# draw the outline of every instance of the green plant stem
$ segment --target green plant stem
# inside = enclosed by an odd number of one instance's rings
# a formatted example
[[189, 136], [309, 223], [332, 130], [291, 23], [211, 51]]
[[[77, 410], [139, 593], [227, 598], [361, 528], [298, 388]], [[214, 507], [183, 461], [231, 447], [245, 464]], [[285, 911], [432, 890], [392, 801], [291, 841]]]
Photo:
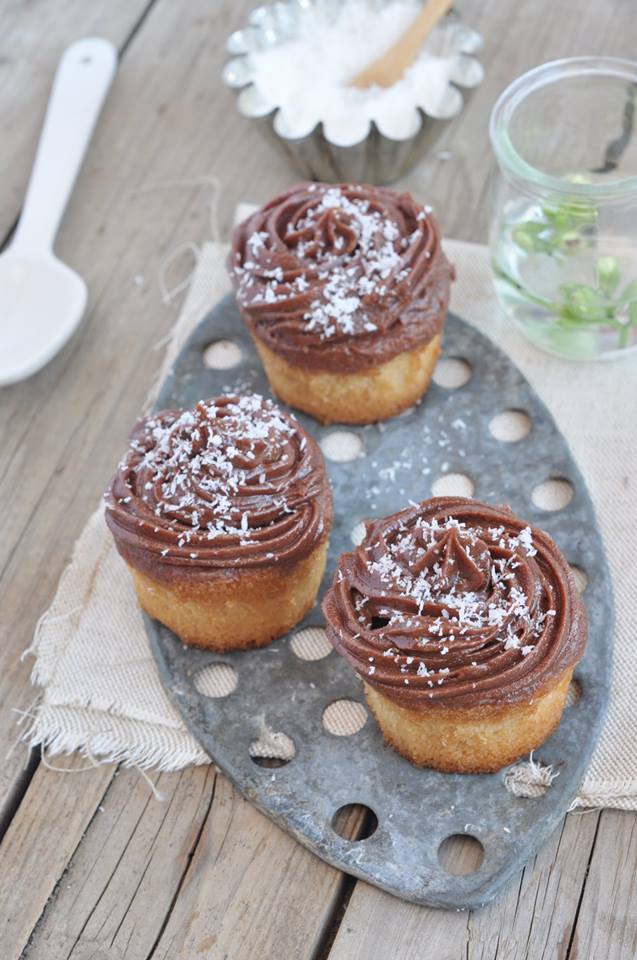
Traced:
[[503, 270], [493, 260], [492, 268], [495, 275], [506, 282], [522, 295], [526, 300], [544, 308], [548, 311], [554, 313], [554, 306], [550, 301], [543, 299], [527, 290], [519, 283]]
[[630, 330], [631, 324], [620, 324], [621, 328], [619, 332], [618, 347], [620, 348], [624, 348], [628, 346]]
[[555, 318], [556, 323], [564, 328], [574, 330], [578, 327], [614, 327], [618, 332], [618, 349], [626, 348], [629, 344], [631, 329], [637, 325], [637, 319], [628, 323], [623, 323], [614, 317], [617, 306], [610, 298], [606, 296], [607, 304], [605, 308], [606, 316], [592, 319], [573, 318], [569, 321], [568, 317], [561, 316], [559, 312], [565, 308], [563, 303], [549, 301], [534, 294], [523, 286], [505, 271], [493, 259], [492, 268], [495, 276], [505, 282], [523, 298], [528, 302], [536, 305], [544, 309]]

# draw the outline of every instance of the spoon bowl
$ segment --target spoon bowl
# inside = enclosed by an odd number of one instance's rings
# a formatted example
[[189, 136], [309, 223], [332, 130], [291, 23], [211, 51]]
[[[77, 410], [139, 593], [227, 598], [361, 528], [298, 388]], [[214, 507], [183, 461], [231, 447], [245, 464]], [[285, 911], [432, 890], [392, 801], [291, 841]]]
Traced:
[[87, 288], [82, 278], [52, 254], [37, 256], [11, 249], [0, 257], [0, 385], [9, 385], [30, 376], [46, 364], [64, 345], [78, 326], [85, 311], [87, 300]]
[[11, 245], [0, 257], [0, 386], [15, 383], [37, 372], [64, 346], [79, 324], [86, 309], [88, 294], [84, 280], [54, 255], [53, 248], [56, 234], [103, 103], [114, 76], [117, 60], [116, 50], [110, 42], [101, 38], [85, 38], [71, 45], [62, 56], [54, 80], [46, 116], [22, 213]]

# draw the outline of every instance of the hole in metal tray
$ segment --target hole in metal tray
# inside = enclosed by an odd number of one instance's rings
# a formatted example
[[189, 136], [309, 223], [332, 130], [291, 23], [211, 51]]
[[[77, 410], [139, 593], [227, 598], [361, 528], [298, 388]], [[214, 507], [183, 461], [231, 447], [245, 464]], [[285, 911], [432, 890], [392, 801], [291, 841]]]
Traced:
[[299, 631], [292, 636], [290, 643], [291, 648], [293, 652], [298, 658], [308, 661], [315, 661], [320, 660], [329, 655], [333, 648], [327, 637], [324, 627], [308, 627]]
[[368, 839], [375, 833], [378, 827], [378, 819], [374, 811], [368, 806], [361, 804], [346, 804], [337, 809], [333, 815], [331, 822], [331, 826], [335, 833], [345, 839], [357, 842]]
[[492, 418], [489, 424], [489, 430], [494, 437], [498, 440], [505, 443], [516, 443], [528, 436], [532, 427], [532, 422], [529, 416], [524, 411], [515, 409], [508, 409]]
[[450, 874], [459, 876], [475, 873], [480, 867], [484, 858], [484, 848], [481, 842], [475, 837], [469, 834], [452, 834], [443, 840], [438, 849], [438, 859], [442, 867]]
[[195, 674], [194, 684], [197, 691], [207, 697], [214, 698], [223, 698], [232, 693], [237, 687], [238, 679], [235, 669], [228, 663], [215, 663], [204, 667]]
[[547, 512], [552, 512], [560, 510], [567, 506], [571, 501], [574, 492], [572, 484], [567, 480], [563, 478], [554, 477], [546, 480], [535, 487], [532, 492], [532, 500], [536, 507]]
[[331, 461], [342, 463], [353, 461], [360, 457], [363, 453], [363, 444], [361, 438], [355, 432], [342, 430], [343, 431], [335, 431], [327, 435], [323, 440], [321, 444], [324, 455]]
[[468, 361], [457, 357], [442, 357], [438, 362], [433, 374], [433, 381], [439, 386], [449, 390], [457, 389], [463, 386], [470, 380], [472, 373], [472, 368]]
[[433, 496], [455, 496], [472, 497], [475, 489], [475, 486], [472, 480], [467, 474], [452, 472], [441, 476], [434, 481], [431, 488]]
[[325, 708], [322, 718], [323, 727], [334, 736], [351, 736], [359, 732], [364, 726], [367, 721], [368, 715], [366, 710], [362, 703], [353, 700], [341, 699], [333, 702]]
[[226, 339], [216, 341], [208, 345], [203, 352], [203, 361], [207, 368], [218, 370], [224, 370], [231, 369], [239, 363], [242, 357], [242, 352], [240, 347], [232, 341]]

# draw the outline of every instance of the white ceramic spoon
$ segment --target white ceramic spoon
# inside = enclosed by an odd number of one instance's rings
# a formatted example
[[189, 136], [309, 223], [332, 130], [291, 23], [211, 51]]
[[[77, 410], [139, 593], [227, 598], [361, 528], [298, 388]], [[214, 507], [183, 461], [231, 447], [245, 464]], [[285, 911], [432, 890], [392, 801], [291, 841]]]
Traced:
[[87, 289], [83, 279], [54, 256], [53, 243], [100, 111], [116, 70], [117, 52], [109, 40], [88, 38], [74, 43], [63, 54], [57, 70], [21, 218], [11, 245], [0, 257], [0, 385], [14, 383], [35, 373], [61, 349], [81, 321], [87, 303]]

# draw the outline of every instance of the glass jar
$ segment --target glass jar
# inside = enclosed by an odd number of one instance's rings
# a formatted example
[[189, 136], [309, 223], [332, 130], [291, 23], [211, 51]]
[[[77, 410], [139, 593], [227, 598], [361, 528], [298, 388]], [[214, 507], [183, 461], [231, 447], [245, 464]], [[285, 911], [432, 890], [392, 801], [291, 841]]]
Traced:
[[494, 182], [491, 233], [491, 260], [497, 294], [506, 312], [534, 344], [558, 356], [579, 360], [619, 357], [637, 349], [637, 63], [606, 57], [580, 57], [547, 63], [521, 76], [502, 93], [491, 114], [490, 135], [500, 171]]

